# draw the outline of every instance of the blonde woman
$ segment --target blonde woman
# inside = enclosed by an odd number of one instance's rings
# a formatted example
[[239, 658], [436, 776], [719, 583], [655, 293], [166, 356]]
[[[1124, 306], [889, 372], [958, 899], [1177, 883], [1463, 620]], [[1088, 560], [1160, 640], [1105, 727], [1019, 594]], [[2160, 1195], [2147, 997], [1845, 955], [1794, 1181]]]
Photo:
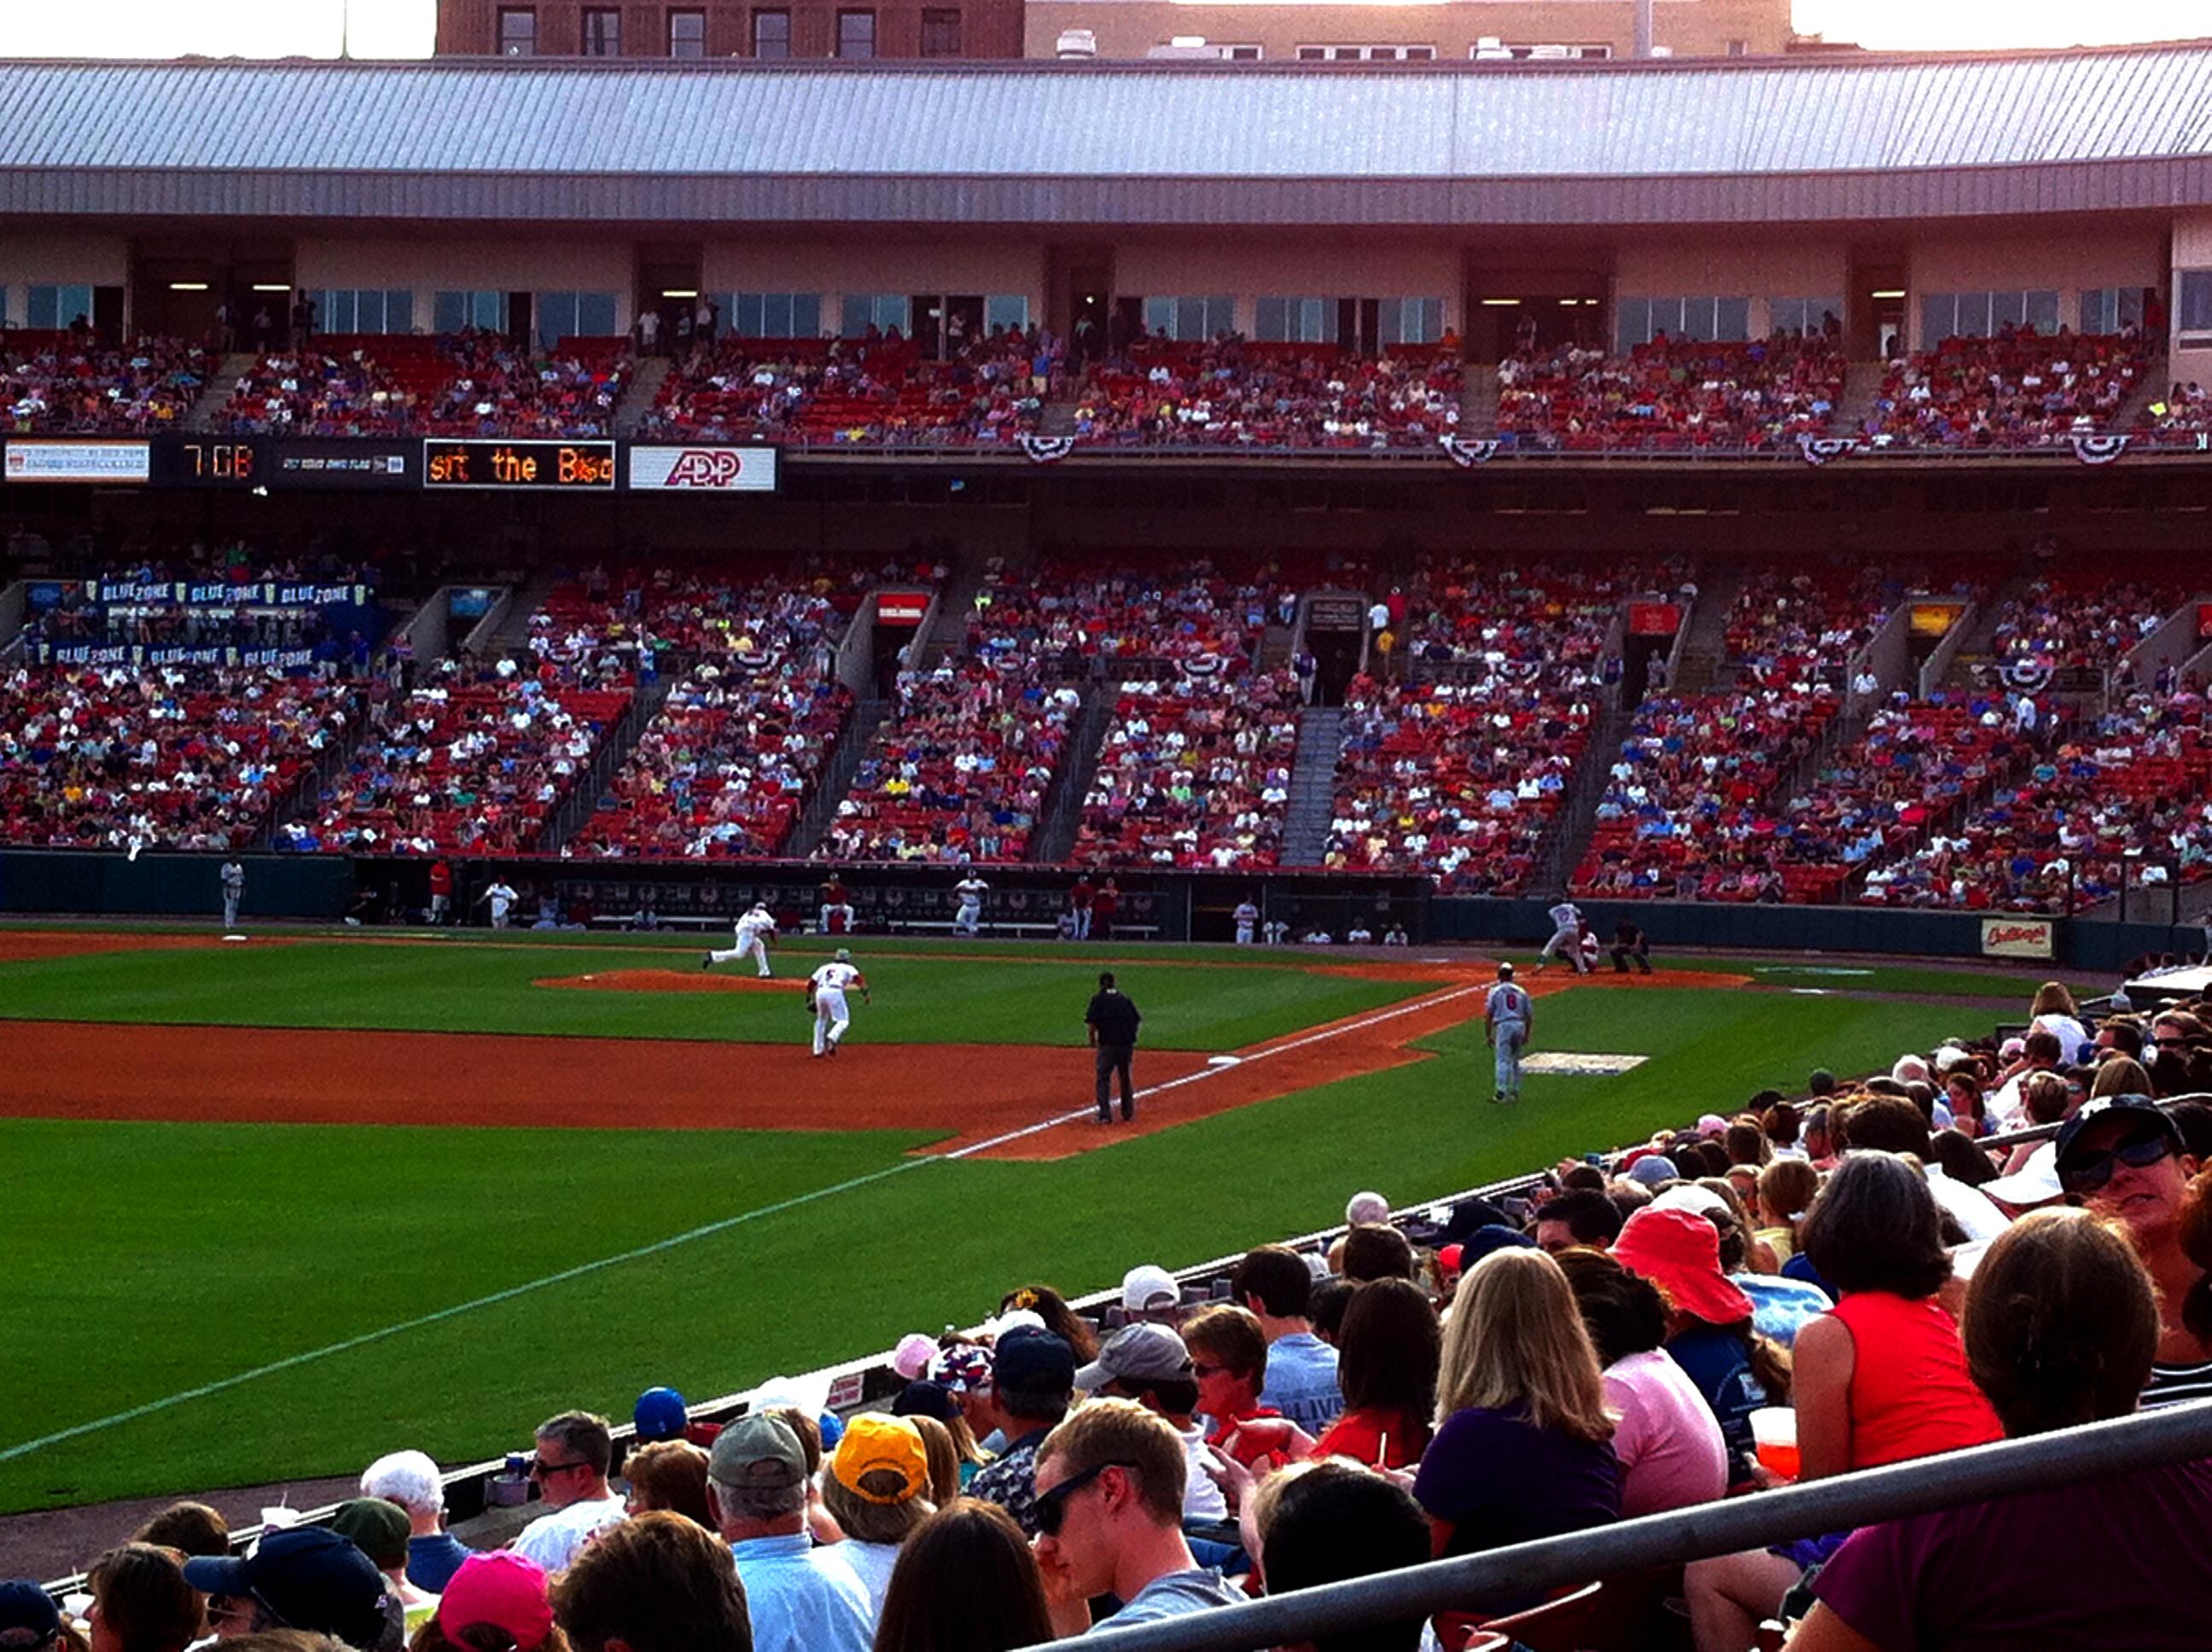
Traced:
[[1455, 1557], [1584, 1528], [1616, 1520], [1620, 1510], [1620, 1469], [1610, 1442], [1615, 1422], [1605, 1406], [1601, 1368], [1568, 1283], [1557, 1261], [1539, 1249], [1506, 1248], [1487, 1255], [1462, 1283], [1446, 1331], [1438, 1391], [1439, 1430], [1422, 1461], [1413, 1490], [1431, 1519], [1437, 1556]]

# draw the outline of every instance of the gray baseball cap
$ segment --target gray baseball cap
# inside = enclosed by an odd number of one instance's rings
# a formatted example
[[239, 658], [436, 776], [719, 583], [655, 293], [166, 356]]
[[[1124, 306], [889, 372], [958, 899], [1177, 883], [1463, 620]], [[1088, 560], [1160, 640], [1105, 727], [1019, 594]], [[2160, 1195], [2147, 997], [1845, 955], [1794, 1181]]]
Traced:
[[806, 1479], [805, 1454], [795, 1432], [782, 1418], [765, 1412], [748, 1414], [733, 1421], [717, 1436], [710, 1454], [709, 1475], [716, 1483], [739, 1490], [774, 1491], [796, 1485]]
[[1073, 1386], [1085, 1393], [1095, 1393], [1115, 1380], [1133, 1383], [1164, 1380], [1191, 1380], [1194, 1374], [1193, 1361], [1180, 1335], [1170, 1327], [1155, 1323], [1135, 1323], [1116, 1331], [1101, 1347], [1098, 1358], [1076, 1371]]

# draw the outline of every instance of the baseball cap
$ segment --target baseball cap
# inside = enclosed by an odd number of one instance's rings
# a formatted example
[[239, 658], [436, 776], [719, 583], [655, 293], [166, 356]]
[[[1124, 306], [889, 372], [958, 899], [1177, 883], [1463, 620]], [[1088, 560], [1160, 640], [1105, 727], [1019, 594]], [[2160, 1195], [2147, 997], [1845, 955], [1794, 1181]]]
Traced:
[[994, 1357], [991, 1350], [976, 1344], [959, 1344], [941, 1351], [927, 1370], [927, 1380], [957, 1394], [991, 1385], [994, 1379]]
[[940, 1383], [917, 1380], [908, 1383], [892, 1403], [892, 1414], [900, 1418], [925, 1414], [945, 1424], [960, 1413], [951, 1389]]
[[1074, 1386], [1085, 1393], [1094, 1394], [1115, 1380], [1134, 1382], [1163, 1380], [1188, 1380], [1193, 1376], [1193, 1362], [1181, 1337], [1171, 1328], [1158, 1324], [1141, 1323], [1127, 1326], [1113, 1333], [1102, 1346], [1097, 1358], [1074, 1373]]
[[1697, 1122], [1696, 1133], [1701, 1137], [1716, 1137], [1724, 1134], [1727, 1128], [1727, 1120], [1717, 1114], [1709, 1112], [1700, 1116]]
[[2040, 1205], [2059, 1199], [2063, 1192], [2057, 1171], [2057, 1149], [2054, 1142], [2045, 1142], [2035, 1148], [2019, 1170], [1983, 1184], [1978, 1190], [1992, 1200], [2015, 1208]]
[[243, 1557], [195, 1557], [184, 1564], [185, 1582], [200, 1593], [256, 1598], [291, 1628], [327, 1634], [356, 1647], [375, 1646], [385, 1634], [389, 1613], [398, 1605], [381, 1571], [352, 1540], [327, 1527], [306, 1526], [265, 1532]]
[[937, 1357], [939, 1351], [937, 1341], [926, 1333], [916, 1332], [908, 1333], [901, 1339], [894, 1353], [893, 1369], [910, 1382], [921, 1378]]
[[1516, 1228], [1502, 1224], [1487, 1224], [1478, 1229], [1463, 1242], [1461, 1249], [1461, 1267], [1462, 1274], [1471, 1272], [1480, 1260], [1498, 1250], [1517, 1248], [1534, 1248], [1534, 1239]]
[[411, 1527], [407, 1512], [394, 1503], [380, 1498], [363, 1496], [339, 1504], [329, 1522], [331, 1529], [349, 1539], [382, 1570], [405, 1564]]
[[2026, 1042], [2024, 1036], [2014, 1036], [2003, 1040], [1998, 1051], [2002, 1059], [2008, 1060], [2019, 1057], [2025, 1053]]
[[1133, 1267], [1125, 1275], [1122, 1283], [1122, 1306], [1129, 1312], [1143, 1312], [1178, 1306], [1182, 1301], [1181, 1288], [1171, 1274], [1157, 1265], [1146, 1264]]
[[1675, 1308], [1713, 1325], [1731, 1325], [1753, 1316], [1752, 1300], [1721, 1272], [1718, 1231], [1706, 1217], [1681, 1208], [1661, 1209], [1655, 1206], [1634, 1212], [1624, 1225], [1611, 1251], [1615, 1260], [1660, 1288]]
[[996, 1345], [993, 1361], [993, 1380], [995, 1389], [1027, 1394], [1067, 1394], [1073, 1387], [1076, 1363], [1068, 1342], [1053, 1333], [1024, 1327], [1011, 1332]]
[[[864, 1413], [851, 1419], [830, 1462], [831, 1474], [842, 1487], [865, 1501], [883, 1506], [907, 1503], [928, 1485], [927, 1452], [920, 1430], [907, 1419], [875, 1413]], [[880, 1477], [888, 1473], [897, 1477], [896, 1487], [890, 1489]], [[873, 1477], [878, 1490], [865, 1484]]]
[[805, 1453], [795, 1432], [782, 1418], [769, 1412], [753, 1412], [731, 1422], [717, 1437], [710, 1455], [708, 1473], [713, 1481], [734, 1489], [774, 1491], [800, 1485], [806, 1478]]
[[1630, 1180], [1645, 1187], [1654, 1187], [1677, 1178], [1680, 1172], [1667, 1155], [1654, 1152], [1640, 1157], [1628, 1168], [1627, 1175]]
[[848, 1424], [845, 1419], [835, 1412], [825, 1409], [817, 1416], [817, 1424], [824, 1452], [835, 1452], [847, 1431]]
[[58, 1606], [36, 1582], [27, 1579], [0, 1582], [0, 1646], [33, 1648], [46, 1645], [58, 1635], [63, 1622]]
[[2087, 1130], [2101, 1120], [2127, 1120], [2134, 1130], [2144, 1130], [2164, 1135], [2177, 1149], [2184, 1145], [2179, 1131], [2171, 1118], [2149, 1097], [2137, 1095], [2094, 1098], [2086, 1102], [2061, 1126], [2055, 1138], [2054, 1169], [2062, 1173], [2076, 1142]]
[[684, 1439], [689, 1423], [686, 1404], [679, 1391], [665, 1387], [656, 1387], [642, 1393], [635, 1405], [633, 1418], [638, 1440], [642, 1443]]
[[436, 1616], [439, 1630], [448, 1642], [462, 1645], [462, 1633], [474, 1625], [489, 1625], [503, 1632], [520, 1652], [526, 1652], [544, 1643], [554, 1625], [554, 1614], [547, 1598], [547, 1574], [532, 1561], [511, 1551], [469, 1554], [449, 1580], [440, 1597]]
[[1680, 1182], [1657, 1195], [1650, 1208], [1685, 1210], [1701, 1216], [1717, 1214], [1726, 1217], [1732, 1214], [1726, 1200], [1713, 1190], [1694, 1182]]

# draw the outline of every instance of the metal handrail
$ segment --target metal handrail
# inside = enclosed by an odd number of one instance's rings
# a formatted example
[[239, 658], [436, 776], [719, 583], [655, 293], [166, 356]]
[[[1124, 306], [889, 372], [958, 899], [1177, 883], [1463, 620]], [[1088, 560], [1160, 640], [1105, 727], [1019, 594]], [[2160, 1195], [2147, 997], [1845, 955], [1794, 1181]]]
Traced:
[[1085, 1640], [1101, 1652], [1234, 1652], [1317, 1640], [1375, 1625], [1472, 1609], [1602, 1578], [1756, 1548], [2021, 1492], [2052, 1489], [2212, 1455], [2212, 1400], [1826, 1479], [1780, 1491], [1727, 1499], [1552, 1538], [1116, 1631], [1109, 1621]]

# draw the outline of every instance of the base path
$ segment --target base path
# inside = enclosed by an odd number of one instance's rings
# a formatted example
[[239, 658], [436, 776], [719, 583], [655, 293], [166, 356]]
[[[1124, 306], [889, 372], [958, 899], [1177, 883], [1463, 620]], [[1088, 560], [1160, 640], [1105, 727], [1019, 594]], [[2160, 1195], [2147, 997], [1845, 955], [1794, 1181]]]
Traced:
[[[742, 1064], [729, 1042], [32, 1022], [9, 1023], [11, 1042], [40, 1056], [0, 1070], [0, 1115], [172, 1121], [684, 1129], [912, 1130], [945, 1135], [930, 1151], [1048, 1160], [1337, 1080], [1431, 1059], [1407, 1045], [1479, 1016], [1489, 970], [1431, 965], [1434, 992], [1223, 1055], [1139, 1049], [1135, 1070], [1145, 1096], [1135, 1125], [1101, 1127], [1091, 1121], [1091, 1058], [1084, 1047], [848, 1044], [835, 1059], [814, 1060], [801, 1043], [742, 1045]], [[1741, 976], [1662, 970], [1650, 976], [1545, 979], [1529, 983], [1534, 993], [1741, 985]], [[749, 982], [708, 985], [705, 990], [778, 990]]]

